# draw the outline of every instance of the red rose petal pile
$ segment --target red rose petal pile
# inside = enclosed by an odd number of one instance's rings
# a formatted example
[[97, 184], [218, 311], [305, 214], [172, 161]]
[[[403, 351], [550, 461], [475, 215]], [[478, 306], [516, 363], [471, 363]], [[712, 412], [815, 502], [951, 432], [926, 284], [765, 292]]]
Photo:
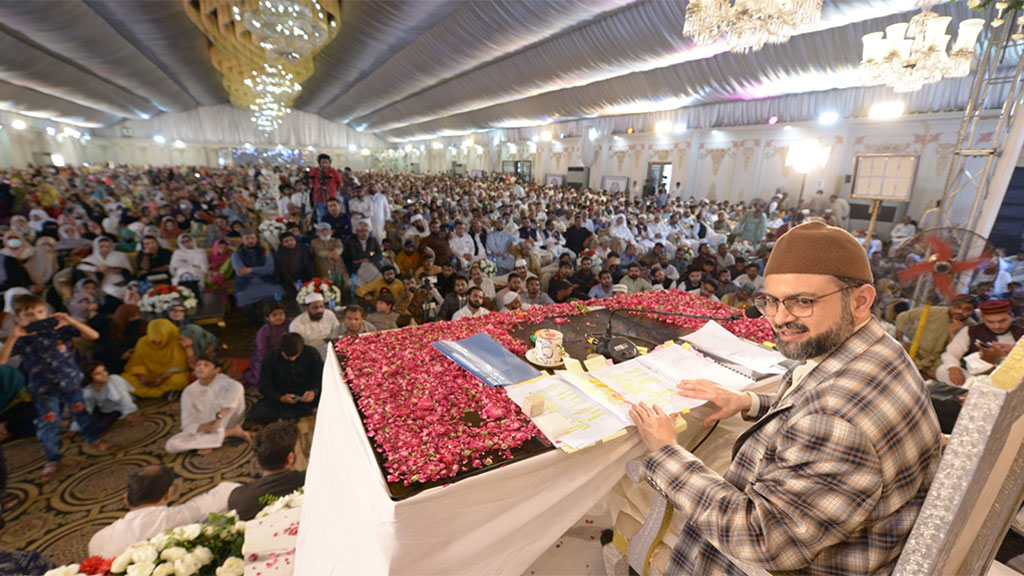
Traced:
[[[523, 356], [528, 349], [524, 342], [509, 335], [514, 330], [552, 318], [581, 314], [587, 310], [577, 302], [476, 317], [340, 339], [336, 345], [343, 368], [343, 376], [355, 396], [364, 418], [364, 426], [376, 450], [383, 454], [387, 481], [408, 484], [445, 480], [459, 474], [493, 464], [495, 455], [500, 459], [512, 458], [512, 451], [541, 433], [501, 388], [488, 387], [431, 346], [435, 340], [453, 341], [485, 332], [517, 356]], [[674, 290], [645, 292], [585, 303], [610, 309], [635, 308], [727, 317], [737, 310], [688, 293]], [[722, 323], [730, 332], [756, 342], [775, 340], [766, 321], [744, 319]], [[652, 315], [656, 320], [671, 325], [699, 328], [706, 320]]]

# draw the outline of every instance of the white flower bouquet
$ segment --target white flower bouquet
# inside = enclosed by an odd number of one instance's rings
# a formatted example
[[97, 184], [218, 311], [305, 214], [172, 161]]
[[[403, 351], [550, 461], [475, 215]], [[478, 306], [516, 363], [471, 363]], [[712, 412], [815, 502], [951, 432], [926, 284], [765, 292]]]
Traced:
[[304, 284], [298, 292], [296, 299], [301, 307], [304, 303], [306, 297], [310, 294], [316, 292], [322, 295], [325, 303], [328, 307], [332, 307], [331, 302], [333, 301], [335, 305], [340, 305], [342, 300], [342, 293], [340, 288], [329, 280], [317, 277]]
[[299, 488], [290, 494], [279, 498], [275, 498], [268, 495], [261, 499], [260, 502], [265, 504], [264, 508], [254, 518], [258, 519], [270, 516], [285, 509], [297, 508], [301, 508], [303, 504], [304, 488]]
[[497, 265], [492, 261], [488, 259], [484, 259], [480, 261], [479, 260], [478, 265], [483, 276], [489, 278], [494, 277], [497, 273]]
[[266, 219], [262, 220], [258, 227], [259, 234], [275, 249], [279, 246], [279, 235], [286, 231], [285, 218], [279, 218]]
[[154, 314], [163, 314], [171, 305], [179, 303], [183, 304], [188, 312], [194, 311], [198, 304], [197, 296], [189, 289], [182, 286], [159, 284], [146, 292], [139, 302], [139, 307], [142, 312]]
[[243, 576], [245, 564], [242, 555], [245, 522], [239, 522], [235, 511], [220, 514], [210, 514], [206, 522], [202, 524], [191, 524], [167, 530], [147, 540], [133, 544], [113, 560], [91, 557], [78, 564], [62, 566], [49, 571], [43, 576], [76, 576], [81, 573], [135, 576], [190, 576], [200, 574], [214, 574], [218, 576]]

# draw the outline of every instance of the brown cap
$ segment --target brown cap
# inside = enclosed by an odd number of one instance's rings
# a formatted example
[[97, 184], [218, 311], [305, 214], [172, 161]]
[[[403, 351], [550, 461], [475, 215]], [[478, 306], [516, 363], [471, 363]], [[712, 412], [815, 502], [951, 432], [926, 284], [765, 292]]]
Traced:
[[1004, 299], [998, 299], [996, 300], [989, 300], [981, 303], [978, 308], [982, 315], [992, 315], [1010, 313], [1010, 304], [1008, 300]]
[[813, 221], [795, 226], [779, 239], [772, 250], [765, 268], [764, 275], [779, 274], [815, 274], [845, 277], [861, 280], [870, 283], [874, 281], [869, 261], [865, 250], [855, 237], [845, 230], [837, 227], [829, 226], [819, 221]]
[[959, 294], [952, 298], [952, 303], [969, 303], [976, 306], [976, 299], [972, 295], [968, 294]]

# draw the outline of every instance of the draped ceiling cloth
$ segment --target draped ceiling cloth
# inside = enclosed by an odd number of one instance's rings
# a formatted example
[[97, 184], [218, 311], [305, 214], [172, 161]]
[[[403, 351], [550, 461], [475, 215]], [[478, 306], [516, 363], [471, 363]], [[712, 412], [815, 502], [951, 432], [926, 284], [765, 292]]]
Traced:
[[[342, 2], [338, 36], [315, 59], [315, 68], [293, 108], [391, 140], [405, 140], [499, 128], [512, 129], [559, 121], [673, 109], [696, 126], [763, 122], [769, 107], [785, 122], [809, 119], [823, 99], [850, 107], [867, 103], [889, 89], [860, 88], [856, 69], [862, 53], [861, 36], [914, 15], [915, 0], [827, 0], [818, 30], [795, 36], [790, 42], [746, 55], [729, 54], [721, 44], [699, 49], [681, 35], [686, 5], [683, 0], [348, 0]], [[0, 1], [0, 109], [94, 127], [228, 103], [228, 97], [210, 61], [208, 42], [188, 18], [181, 0], [55, 0], [46, 2]], [[908, 112], [935, 112], [963, 108], [970, 81], [945, 81], [908, 97]], [[936, 11], [953, 16], [952, 31], [960, 20], [972, 17], [964, 2], [938, 5]], [[803, 95], [765, 106], [774, 96]]]

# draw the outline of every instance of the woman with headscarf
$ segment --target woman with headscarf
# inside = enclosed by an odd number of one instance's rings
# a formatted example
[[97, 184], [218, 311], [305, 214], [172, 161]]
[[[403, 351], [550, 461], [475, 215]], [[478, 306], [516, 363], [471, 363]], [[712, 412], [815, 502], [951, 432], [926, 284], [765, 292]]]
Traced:
[[0, 289], [5, 289], [16, 286], [27, 287], [31, 285], [34, 292], [38, 293], [43, 291], [42, 285], [34, 285], [26, 268], [26, 264], [35, 255], [35, 250], [18, 232], [8, 231], [3, 236], [3, 246], [0, 250], [0, 258], [2, 262]]
[[165, 243], [168, 247], [182, 232], [179, 226], [173, 217], [169, 216], [164, 216], [161, 220], [159, 238], [163, 240], [162, 244]]
[[132, 265], [125, 253], [114, 251], [114, 243], [104, 235], [92, 241], [92, 254], [84, 258], [78, 266], [79, 270], [90, 273], [100, 285], [100, 290], [119, 300], [124, 300], [124, 288], [126, 277], [132, 273]]
[[13, 215], [10, 221], [10, 229], [21, 234], [23, 238], [30, 241], [34, 240], [36, 231], [29, 225], [28, 219], [21, 215]]
[[34, 208], [30, 210], [29, 215], [28, 223], [31, 228], [38, 233], [42, 231], [45, 223], [53, 220], [47, 212], [41, 208]]
[[[94, 351], [94, 358], [104, 363], [112, 373], [119, 373], [123, 371], [125, 365], [144, 330], [145, 324], [141, 318], [141, 312], [137, 305], [129, 304], [122, 304], [115, 311], [109, 322], [98, 326], [92, 323], [89, 324], [100, 333], [100, 338], [95, 342]], [[95, 316], [92, 320], [104, 319], [104, 316]]]
[[25, 268], [28, 273], [33, 285], [48, 286], [59, 268], [59, 264], [56, 251], [56, 243], [52, 238], [46, 237], [41, 237], [36, 242], [35, 247], [35, 253], [24, 264]]
[[167, 281], [170, 277], [170, 263], [172, 254], [169, 250], [161, 246], [157, 238], [147, 234], [142, 239], [140, 251], [136, 255], [135, 269], [138, 279], [147, 279], [154, 283]]
[[208, 256], [205, 250], [197, 246], [194, 236], [190, 234], [180, 234], [177, 239], [178, 249], [172, 253], [169, 269], [173, 284], [178, 285], [183, 283], [198, 295], [198, 291], [205, 283], [209, 268]]
[[137, 396], [145, 398], [154, 398], [167, 395], [172, 397], [188, 385], [190, 376], [189, 358], [192, 353], [191, 346], [186, 347], [182, 345], [178, 328], [169, 320], [161, 318], [150, 321], [146, 328], [146, 334], [138, 341], [121, 375], [131, 383]]
[[[225, 238], [218, 238], [213, 244], [213, 251], [208, 255], [209, 271], [207, 276], [208, 284], [211, 288], [216, 289], [223, 288], [228, 280], [233, 276], [233, 268], [231, 262], [233, 251], [230, 243]], [[211, 230], [215, 228], [211, 226]]]
[[[87, 255], [90, 247], [90, 242], [82, 237], [79, 229], [76, 225], [66, 224], [59, 227], [59, 240], [56, 245], [57, 251], [73, 256]], [[84, 248], [84, 254], [76, 254], [76, 252], [81, 252]]]

